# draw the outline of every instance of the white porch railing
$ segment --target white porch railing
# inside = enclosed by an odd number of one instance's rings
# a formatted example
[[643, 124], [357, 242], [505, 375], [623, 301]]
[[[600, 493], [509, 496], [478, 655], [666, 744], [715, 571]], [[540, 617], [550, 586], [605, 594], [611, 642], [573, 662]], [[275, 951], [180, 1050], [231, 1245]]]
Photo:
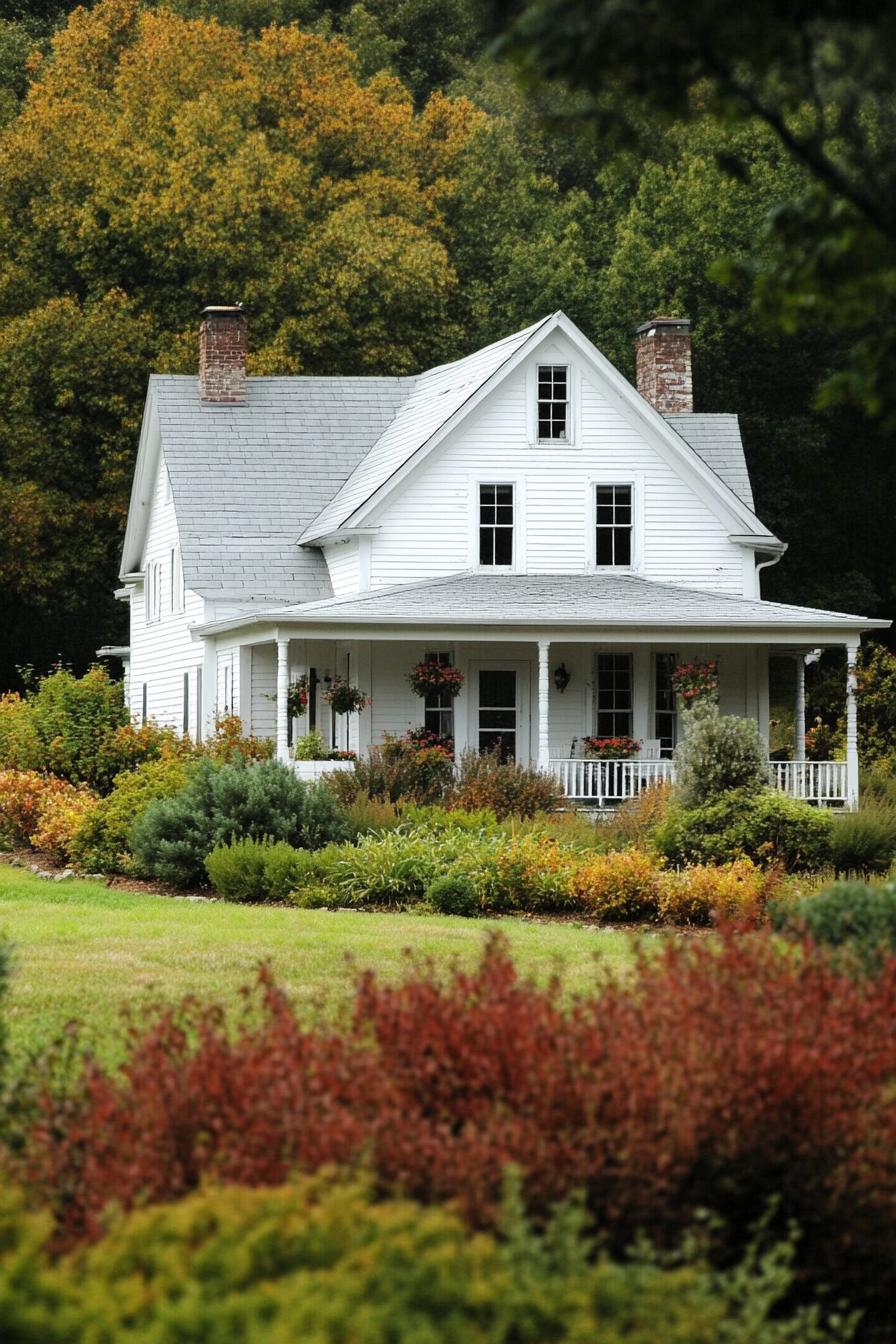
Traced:
[[[557, 778], [566, 798], [593, 803], [597, 807], [614, 806], [636, 795], [644, 789], [664, 780], [674, 781], [674, 763], [670, 760], [555, 758], [550, 761], [550, 770]], [[769, 761], [771, 785], [793, 797], [822, 806], [843, 807], [847, 799], [847, 762], [835, 761]]]
[[773, 786], [793, 797], [824, 806], [845, 806], [847, 798], [847, 765], [845, 761], [771, 761], [770, 765]]
[[551, 771], [557, 776], [564, 795], [571, 799], [593, 801], [598, 807], [617, 804], [635, 796], [645, 788], [674, 777], [674, 769], [672, 760], [600, 759], [571, 758], [550, 760]]

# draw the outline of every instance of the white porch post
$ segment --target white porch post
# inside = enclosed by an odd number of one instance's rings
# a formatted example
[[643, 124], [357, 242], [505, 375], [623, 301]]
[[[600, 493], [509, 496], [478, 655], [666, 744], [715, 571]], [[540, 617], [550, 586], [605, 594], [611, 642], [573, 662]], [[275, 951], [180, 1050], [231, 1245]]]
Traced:
[[284, 764], [289, 761], [287, 700], [289, 687], [289, 639], [277, 636], [277, 686], [276, 709], [276, 739], [277, 759]]
[[847, 796], [847, 808], [853, 810], [857, 809], [859, 797], [859, 771], [857, 709], [856, 694], [857, 688], [856, 665], [859, 649], [859, 642], [854, 640], [846, 643], [847, 665], [846, 738]]
[[805, 681], [805, 656], [801, 651], [796, 657], [795, 729], [794, 755], [796, 761], [803, 762], [805, 758], [806, 712]]
[[549, 712], [550, 683], [549, 678], [549, 641], [541, 639], [538, 643], [538, 768], [543, 771], [549, 770], [550, 762]]

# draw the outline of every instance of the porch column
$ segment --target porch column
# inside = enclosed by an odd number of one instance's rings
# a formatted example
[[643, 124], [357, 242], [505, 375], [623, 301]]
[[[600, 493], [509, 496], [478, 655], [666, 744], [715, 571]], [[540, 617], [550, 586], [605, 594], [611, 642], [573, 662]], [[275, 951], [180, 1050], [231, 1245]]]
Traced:
[[277, 637], [277, 686], [276, 709], [276, 749], [277, 759], [284, 764], [289, 762], [287, 701], [289, 686], [289, 639]]
[[805, 657], [802, 652], [796, 655], [795, 730], [794, 757], [797, 762], [805, 762], [806, 705], [805, 688]]
[[859, 794], [859, 770], [856, 692], [857, 688], [856, 663], [859, 650], [858, 639], [846, 643], [847, 667], [846, 734], [847, 808], [854, 811], [858, 806]]
[[543, 771], [548, 771], [550, 764], [549, 710], [550, 683], [549, 676], [549, 641], [541, 639], [538, 643], [538, 768]]

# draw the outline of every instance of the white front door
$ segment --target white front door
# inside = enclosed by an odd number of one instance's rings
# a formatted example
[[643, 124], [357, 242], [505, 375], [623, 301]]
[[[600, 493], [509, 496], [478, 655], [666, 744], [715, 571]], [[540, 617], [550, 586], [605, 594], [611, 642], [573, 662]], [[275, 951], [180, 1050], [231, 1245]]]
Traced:
[[503, 759], [515, 760], [523, 764], [529, 763], [530, 747], [529, 706], [529, 664], [517, 661], [491, 661], [474, 664], [471, 669], [473, 685], [472, 708], [473, 721], [470, 726], [470, 745], [479, 752], [498, 750]]

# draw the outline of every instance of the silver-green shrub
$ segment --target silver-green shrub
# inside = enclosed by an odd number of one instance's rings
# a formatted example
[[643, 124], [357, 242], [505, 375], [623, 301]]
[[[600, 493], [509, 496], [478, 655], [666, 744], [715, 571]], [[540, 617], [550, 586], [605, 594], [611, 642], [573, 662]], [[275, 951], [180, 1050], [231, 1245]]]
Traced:
[[683, 736], [675, 754], [676, 790], [680, 804], [687, 808], [698, 807], [733, 789], [758, 790], [769, 786], [769, 777], [766, 746], [760, 735], [757, 723], [751, 719], [720, 714], [715, 704], [701, 702], [683, 714]]

